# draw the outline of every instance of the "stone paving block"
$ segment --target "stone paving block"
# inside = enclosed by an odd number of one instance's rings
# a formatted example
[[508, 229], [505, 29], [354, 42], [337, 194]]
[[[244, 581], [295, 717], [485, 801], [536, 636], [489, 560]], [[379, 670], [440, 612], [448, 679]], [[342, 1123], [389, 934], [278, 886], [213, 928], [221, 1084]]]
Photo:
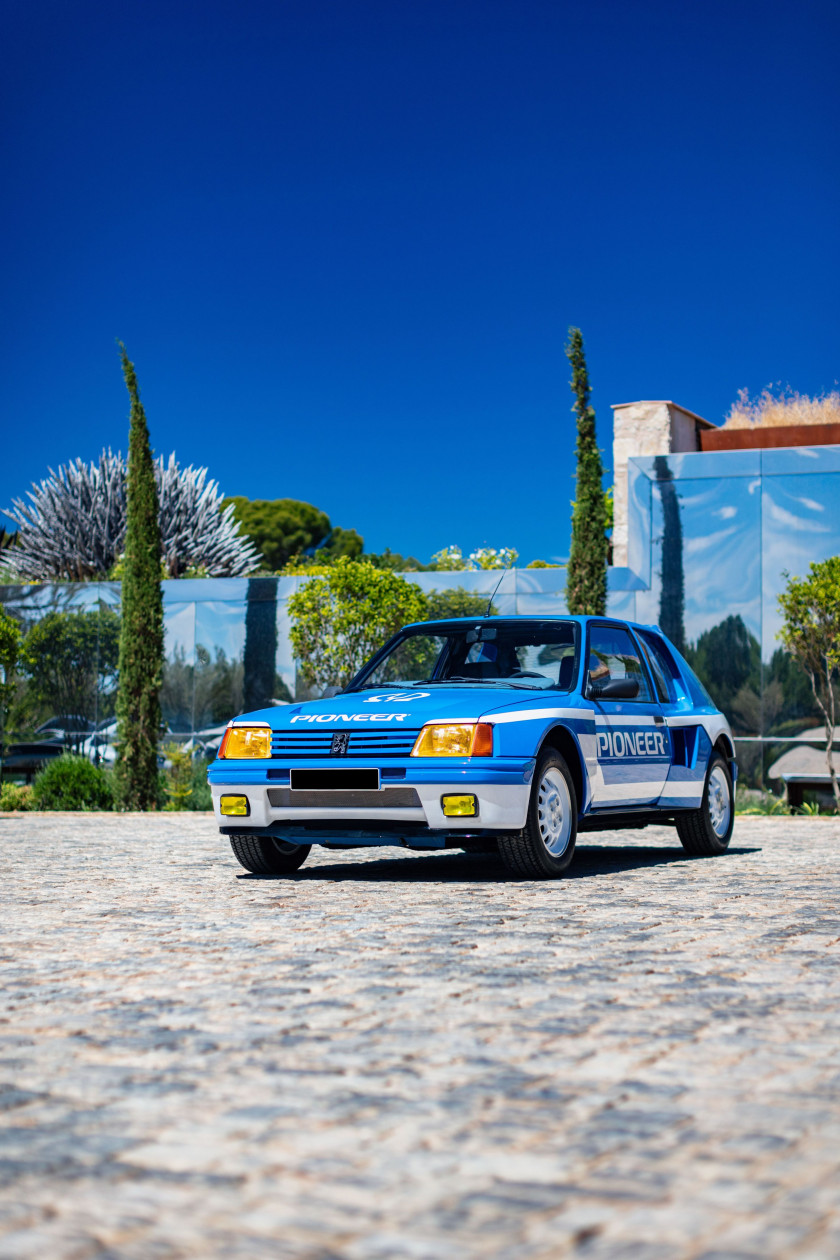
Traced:
[[258, 878], [241, 871], [207, 815], [0, 815], [2, 1006], [0, 1010], [0, 1257], [118, 1258], [263, 1256], [293, 1260], [366, 1260], [370, 1257], [655, 1260], [835, 1259], [840, 1253], [840, 822], [808, 819], [739, 819], [729, 856], [688, 861], [668, 828], [584, 837], [568, 879], [553, 884], [511, 881], [493, 860], [451, 853], [317, 851], [293, 879]]

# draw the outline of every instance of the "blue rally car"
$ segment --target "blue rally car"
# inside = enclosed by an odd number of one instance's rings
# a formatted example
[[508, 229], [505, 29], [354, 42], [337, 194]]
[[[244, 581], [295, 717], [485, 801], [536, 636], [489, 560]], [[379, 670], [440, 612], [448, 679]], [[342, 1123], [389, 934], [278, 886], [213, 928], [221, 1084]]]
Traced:
[[208, 773], [216, 816], [240, 863], [253, 873], [291, 873], [304, 862], [313, 843], [333, 848], [397, 844], [423, 850], [454, 848], [496, 851], [514, 873], [535, 878], [559, 877], [572, 862], [578, 831], [673, 823], [685, 850], [698, 856], [724, 853], [732, 832], [736, 760], [731, 730], [690, 668], [659, 629], [607, 618], [518, 616], [456, 619], [408, 625], [389, 641], [342, 691], [318, 700], [259, 711], [232, 721]]

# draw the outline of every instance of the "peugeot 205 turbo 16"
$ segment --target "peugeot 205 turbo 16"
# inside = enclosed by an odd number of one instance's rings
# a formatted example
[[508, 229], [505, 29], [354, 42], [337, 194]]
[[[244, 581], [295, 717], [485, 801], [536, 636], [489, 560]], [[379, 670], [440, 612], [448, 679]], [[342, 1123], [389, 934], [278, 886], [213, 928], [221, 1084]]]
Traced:
[[732, 833], [736, 760], [730, 727], [684, 659], [658, 629], [603, 617], [481, 617], [409, 625], [392, 638], [341, 692], [321, 699], [258, 711], [232, 721], [208, 773], [216, 817], [239, 862], [252, 873], [289, 874], [302, 865], [314, 843], [331, 848], [396, 845], [418, 850], [457, 848], [498, 853], [513, 873], [534, 878], [559, 877], [572, 861], [578, 831], [673, 824], [686, 851], [703, 856], [725, 853]]

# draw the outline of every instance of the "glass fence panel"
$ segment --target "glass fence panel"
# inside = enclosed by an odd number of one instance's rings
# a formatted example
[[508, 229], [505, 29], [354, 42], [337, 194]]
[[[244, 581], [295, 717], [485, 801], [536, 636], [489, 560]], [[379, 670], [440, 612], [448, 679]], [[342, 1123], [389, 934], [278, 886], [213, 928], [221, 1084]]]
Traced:
[[658, 477], [652, 488], [652, 560], [650, 589], [636, 593], [637, 620], [658, 625], [688, 658], [734, 727], [743, 734], [760, 734], [761, 548], [761, 513], [760, 478], [747, 477], [689, 480], [670, 477], [670, 458], [653, 460]]
[[249, 711], [270, 707], [279, 699], [291, 700], [291, 693], [283, 690], [283, 684], [277, 675], [278, 639], [278, 596], [279, 582], [276, 577], [250, 579], [248, 586], [248, 601], [246, 617], [244, 653], [243, 710]]
[[515, 581], [516, 591], [519, 596], [525, 595], [544, 594], [553, 599], [564, 593], [566, 581], [566, 571], [564, 567], [555, 566], [551, 567], [513, 570], [513, 578], [506, 579]]
[[810, 564], [840, 554], [840, 514], [836, 508], [840, 498], [840, 452], [831, 452], [834, 461], [799, 459], [786, 464], [813, 468], [833, 464], [835, 470], [765, 476], [763, 483], [763, 595], [762, 658], [764, 662], [763, 716], [765, 734], [792, 734], [822, 726], [821, 714], [815, 703], [806, 674], [782, 648], [778, 636], [783, 624], [777, 597], [786, 587], [785, 570], [795, 577], [806, 577]]
[[251, 606], [243, 601], [203, 600], [195, 603], [195, 659], [192, 722], [192, 731], [208, 733], [225, 726], [230, 719], [243, 711], [245, 653]]
[[630, 459], [628, 463], [628, 512], [627, 565], [645, 587], [649, 585], [651, 573], [652, 531], [652, 470], [648, 468], [650, 460]]
[[501, 602], [499, 597], [494, 598], [494, 606], [498, 608], [500, 612], [513, 612], [517, 615], [532, 615], [565, 616], [567, 611], [564, 588], [556, 591], [544, 591], [540, 593], [516, 593], [514, 609], [507, 607], [505, 597]]
[[763, 545], [764, 633], [763, 654], [766, 661], [778, 645], [781, 616], [777, 601], [786, 584], [783, 574], [786, 569], [792, 576], [806, 577], [810, 564], [840, 553], [840, 472], [815, 475], [772, 476], [764, 478], [764, 530]]
[[785, 476], [798, 473], [809, 475], [820, 475], [828, 473], [840, 473], [840, 445], [766, 449], [761, 452], [762, 464], [762, 474], [766, 477]]
[[161, 695], [162, 719], [170, 733], [184, 733], [193, 730], [194, 673], [195, 667], [195, 630], [196, 606], [194, 602], [166, 601], [164, 607], [165, 654]]
[[275, 676], [275, 685], [272, 699], [274, 703], [290, 703], [296, 696], [296, 665], [291, 646], [290, 636], [292, 623], [288, 610], [288, 600], [279, 598], [276, 605], [276, 619], [275, 623], [276, 645], [274, 672]]
[[608, 592], [607, 611], [613, 617], [630, 620], [637, 620], [636, 609], [636, 591], [612, 590]]
[[0, 591], [4, 611], [19, 621], [31, 659], [25, 668], [20, 667], [4, 733], [4, 743], [55, 742], [80, 751], [93, 729], [114, 715], [119, 645], [119, 612], [112, 585], [93, 583], [58, 583], [33, 586], [6, 585]]

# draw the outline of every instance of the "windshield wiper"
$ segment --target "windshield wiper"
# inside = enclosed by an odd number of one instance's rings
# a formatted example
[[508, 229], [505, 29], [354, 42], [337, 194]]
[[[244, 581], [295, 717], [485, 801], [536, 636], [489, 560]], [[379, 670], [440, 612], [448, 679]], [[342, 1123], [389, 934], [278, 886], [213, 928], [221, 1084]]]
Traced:
[[482, 686], [496, 686], [501, 685], [517, 689], [542, 690], [542, 688], [533, 687], [504, 678], [487, 678], [483, 679], [469, 678], [461, 676], [451, 676], [446, 679], [438, 680], [441, 684], [448, 683], [465, 683]]
[[369, 690], [404, 690], [418, 687], [437, 686], [445, 686], [453, 684], [464, 684], [474, 686], [503, 686], [515, 689], [540, 691], [557, 689], [552, 687], [530, 685], [526, 683], [505, 678], [493, 678], [479, 679], [456, 675], [443, 678], [383, 683], [367, 683], [351, 688], [347, 688], [336, 694], [347, 694]]
[[385, 691], [390, 690], [402, 690], [416, 687], [425, 684], [417, 681], [376, 683], [365, 683], [355, 687], [345, 689], [337, 694], [348, 694], [355, 692], [372, 689]]

